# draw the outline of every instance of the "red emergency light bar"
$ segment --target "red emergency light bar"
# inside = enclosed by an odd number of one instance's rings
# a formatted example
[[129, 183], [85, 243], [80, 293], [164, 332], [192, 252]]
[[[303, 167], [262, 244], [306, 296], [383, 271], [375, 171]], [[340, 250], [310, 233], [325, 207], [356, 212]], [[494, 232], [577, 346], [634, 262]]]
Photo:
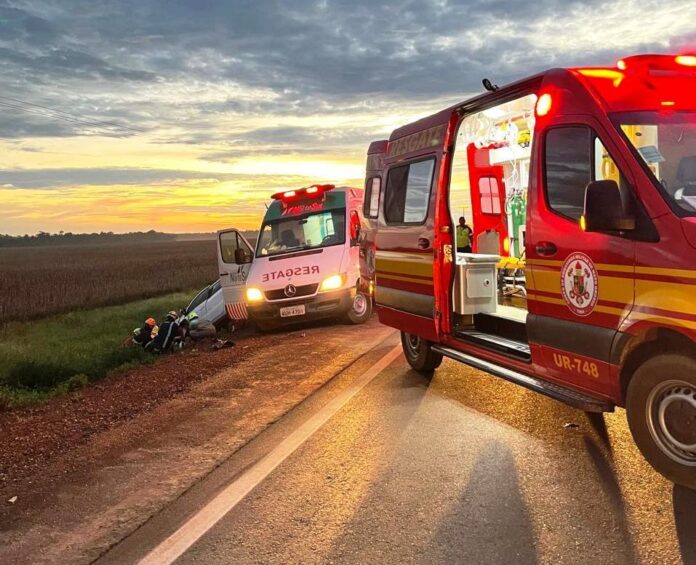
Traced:
[[683, 54], [681, 55], [638, 55], [622, 59], [617, 62], [617, 68], [622, 71], [633, 72], [668, 71], [679, 71], [683, 72], [691, 70], [696, 70], [696, 55]]
[[280, 192], [273, 194], [272, 198], [276, 200], [283, 200], [283, 201], [301, 198], [314, 198], [320, 196], [325, 192], [329, 191], [335, 188], [335, 185], [329, 184], [322, 185], [316, 184], [310, 186], [295, 190]]

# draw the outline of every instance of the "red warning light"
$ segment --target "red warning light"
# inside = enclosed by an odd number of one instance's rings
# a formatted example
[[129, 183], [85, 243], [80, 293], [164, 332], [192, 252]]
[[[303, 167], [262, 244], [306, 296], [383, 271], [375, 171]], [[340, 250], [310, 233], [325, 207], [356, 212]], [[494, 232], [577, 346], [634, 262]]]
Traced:
[[329, 191], [335, 188], [335, 186], [330, 184], [324, 185], [314, 185], [296, 190], [292, 190], [273, 194], [272, 198], [276, 200], [289, 200], [300, 199], [304, 197], [308, 197], [315, 198], [321, 195], [325, 192]]
[[696, 67], [696, 55], [680, 55], [675, 58], [675, 62], [680, 65], [692, 67]]
[[549, 93], [545, 93], [540, 96], [537, 102], [536, 107], [536, 116], [541, 117], [548, 115], [552, 107], [553, 103], [552, 97]]

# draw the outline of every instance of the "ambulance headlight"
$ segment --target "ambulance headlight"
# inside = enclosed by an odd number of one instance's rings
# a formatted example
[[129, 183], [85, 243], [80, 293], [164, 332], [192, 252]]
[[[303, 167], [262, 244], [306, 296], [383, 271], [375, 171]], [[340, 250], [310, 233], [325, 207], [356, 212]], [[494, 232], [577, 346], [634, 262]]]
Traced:
[[320, 287], [320, 291], [327, 291], [340, 289], [344, 283], [344, 275], [333, 275], [328, 277], [323, 280]]
[[262, 291], [259, 289], [254, 287], [250, 287], [246, 289], [246, 300], [250, 303], [263, 301], [264, 297]]

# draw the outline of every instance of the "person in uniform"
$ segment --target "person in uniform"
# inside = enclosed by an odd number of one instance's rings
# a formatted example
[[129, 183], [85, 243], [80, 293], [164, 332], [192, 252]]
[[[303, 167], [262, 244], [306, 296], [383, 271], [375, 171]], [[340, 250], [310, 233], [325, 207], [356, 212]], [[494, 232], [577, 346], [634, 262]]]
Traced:
[[459, 224], [456, 228], [456, 244], [457, 252], [464, 253], [472, 253], [473, 230], [467, 225], [465, 217], [459, 217]]

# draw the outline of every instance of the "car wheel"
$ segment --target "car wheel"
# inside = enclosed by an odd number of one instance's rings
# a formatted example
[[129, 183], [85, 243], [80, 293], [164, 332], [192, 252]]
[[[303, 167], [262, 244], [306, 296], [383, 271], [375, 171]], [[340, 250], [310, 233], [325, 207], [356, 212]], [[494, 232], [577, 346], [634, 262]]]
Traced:
[[628, 423], [635, 441], [645, 458], [656, 470], [674, 483], [696, 490], [696, 359], [681, 354], [665, 354], [648, 360], [637, 369], [628, 386], [626, 405]]
[[346, 315], [346, 320], [353, 324], [361, 324], [369, 320], [372, 314], [372, 301], [369, 295], [363, 293], [359, 291], [356, 293], [350, 308]]
[[442, 355], [432, 350], [432, 343], [418, 336], [404, 332], [401, 332], [402, 347], [407, 361], [412, 368], [418, 372], [427, 376], [432, 376], [433, 371], [441, 365], [443, 359]]

